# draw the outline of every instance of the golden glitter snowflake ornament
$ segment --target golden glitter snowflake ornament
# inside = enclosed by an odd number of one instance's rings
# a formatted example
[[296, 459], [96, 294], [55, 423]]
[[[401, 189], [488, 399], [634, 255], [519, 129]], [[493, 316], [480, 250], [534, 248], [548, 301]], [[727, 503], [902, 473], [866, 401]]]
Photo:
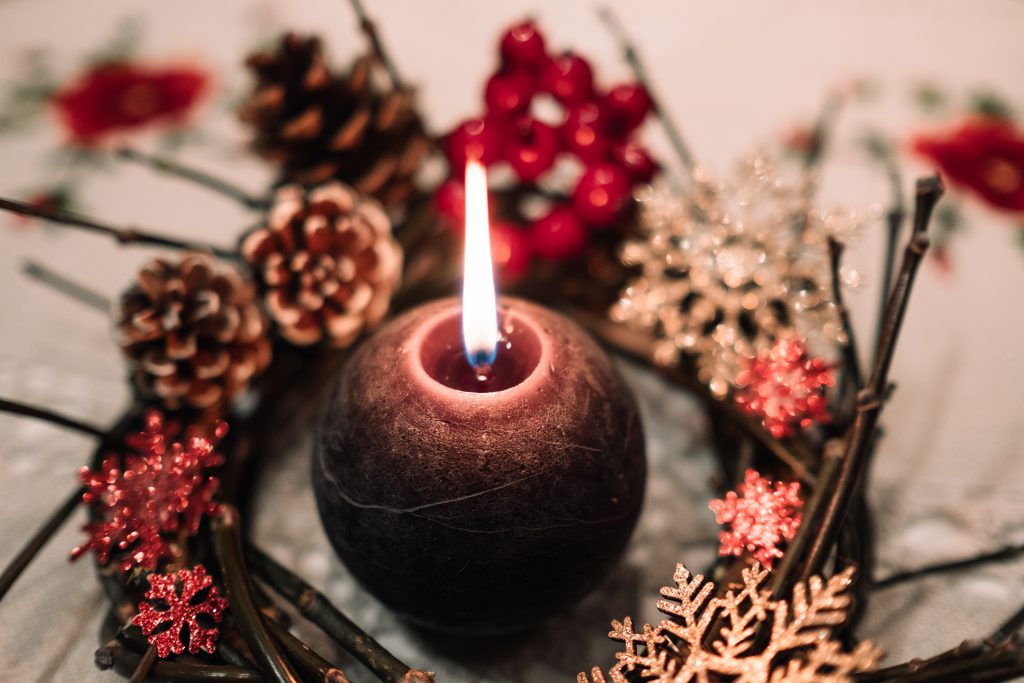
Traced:
[[[795, 586], [791, 600], [775, 601], [764, 584], [770, 572], [757, 564], [742, 570], [742, 589], [733, 589], [718, 597], [712, 597], [714, 586], [701, 575], [692, 576], [682, 564], [678, 564], [673, 578], [676, 586], [662, 588], [658, 608], [669, 616], [654, 627], [647, 624], [637, 633], [630, 618], [613, 622], [609, 638], [625, 643], [608, 675], [612, 682], [645, 681], [668, 683], [731, 681], [738, 683], [796, 683], [813, 682], [842, 683], [853, 680], [853, 674], [872, 669], [883, 653], [869, 641], [860, 642], [852, 651], [845, 651], [832, 632], [846, 621], [851, 601], [848, 591], [854, 571], [852, 567], [824, 581], [818, 576]], [[579, 673], [578, 683], [606, 683], [603, 671], [595, 666], [590, 675]], [[717, 633], [710, 632], [717, 625]]]
[[864, 217], [855, 213], [821, 213], [808, 207], [806, 184], [784, 181], [773, 159], [756, 155], [745, 162], [732, 184], [719, 183], [698, 171], [688, 192], [678, 194], [649, 189], [640, 195], [642, 237], [625, 244], [620, 255], [624, 265], [640, 268], [639, 275], [629, 282], [610, 311], [611, 319], [657, 336], [654, 361], [663, 366], [675, 365], [682, 353], [695, 359], [699, 378], [719, 397], [726, 395], [735, 383], [744, 361], [779, 338], [797, 333], [815, 347], [831, 347], [844, 336], [830, 289], [830, 268], [827, 243], [829, 236], [843, 241], [856, 231]]

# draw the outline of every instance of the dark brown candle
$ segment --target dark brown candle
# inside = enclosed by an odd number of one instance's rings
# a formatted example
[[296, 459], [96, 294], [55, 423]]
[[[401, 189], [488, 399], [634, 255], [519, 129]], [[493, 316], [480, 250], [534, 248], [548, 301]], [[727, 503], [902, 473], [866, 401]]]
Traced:
[[454, 298], [425, 305], [398, 318], [363, 344], [347, 365], [325, 412], [314, 459], [314, 489], [326, 532], [340, 557], [356, 578], [381, 601], [411, 621], [441, 631], [483, 635], [522, 630], [573, 604], [591, 589], [620, 557], [640, 513], [646, 471], [641, 425], [633, 397], [605, 354], [574, 324], [551, 311], [525, 301], [502, 298], [497, 309], [501, 337], [493, 365], [482, 372], [467, 361], [460, 332], [461, 305]]

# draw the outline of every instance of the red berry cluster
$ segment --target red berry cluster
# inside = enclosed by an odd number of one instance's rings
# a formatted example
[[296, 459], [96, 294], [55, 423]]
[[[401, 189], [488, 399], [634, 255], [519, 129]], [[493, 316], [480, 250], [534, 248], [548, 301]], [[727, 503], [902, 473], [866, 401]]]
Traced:
[[[523, 273], [533, 256], [560, 261], [581, 255], [587, 243], [589, 230], [612, 227], [628, 207], [633, 183], [649, 181], [658, 168], [648, 152], [633, 139], [634, 133], [652, 110], [652, 100], [643, 86], [634, 83], [622, 84], [603, 92], [596, 87], [589, 61], [574, 53], [548, 54], [543, 36], [534, 23], [527, 21], [508, 28], [500, 40], [500, 67], [488, 80], [484, 91], [485, 115], [463, 121], [444, 138], [452, 176], [436, 193], [437, 210], [461, 228], [463, 220], [464, 198], [461, 178], [467, 158], [477, 159], [487, 166], [507, 165], [521, 184], [532, 188], [562, 156], [575, 157], [584, 169], [564, 193], [558, 193], [544, 214], [521, 225], [503, 215], [492, 222], [491, 237], [495, 260], [506, 277], [515, 277]], [[546, 97], [562, 107], [562, 121], [555, 126], [532, 115], [533, 102]]]

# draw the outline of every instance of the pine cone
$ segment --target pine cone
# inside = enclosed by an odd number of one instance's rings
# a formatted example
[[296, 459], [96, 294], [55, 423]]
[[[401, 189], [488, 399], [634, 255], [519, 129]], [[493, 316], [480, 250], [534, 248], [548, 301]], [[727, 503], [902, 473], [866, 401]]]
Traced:
[[385, 316], [401, 275], [402, 251], [392, 236], [390, 223], [378, 201], [361, 195], [340, 182], [332, 182], [306, 192], [298, 186], [284, 186], [277, 191], [265, 226], [261, 226], [243, 238], [240, 252], [253, 267], [265, 293], [265, 308], [278, 324], [282, 335], [294, 345], [311, 345], [325, 338], [333, 347], [349, 346], [365, 328], [373, 327]]
[[222, 266], [205, 253], [187, 253], [177, 265], [156, 258], [141, 269], [135, 285], [122, 295], [117, 316], [118, 341], [129, 361], [137, 387], [145, 396], [156, 396], [169, 408], [189, 407], [206, 408], [230, 399], [246, 389], [251, 379], [268, 367], [271, 355], [267, 321], [257, 302], [254, 285], [232, 267]]
[[342, 76], [332, 74], [325, 64], [319, 39], [288, 34], [283, 38], [278, 51], [253, 54], [246, 62], [257, 78], [256, 87], [240, 111], [241, 120], [254, 129], [253, 149], [262, 156], [281, 165], [283, 180], [313, 185], [334, 178], [352, 185], [358, 192], [376, 197], [389, 209], [400, 207], [415, 189], [413, 177], [429, 149], [430, 144], [409, 90], [382, 91], [373, 81], [372, 71], [376, 61], [371, 55], [358, 59], [348, 73]]

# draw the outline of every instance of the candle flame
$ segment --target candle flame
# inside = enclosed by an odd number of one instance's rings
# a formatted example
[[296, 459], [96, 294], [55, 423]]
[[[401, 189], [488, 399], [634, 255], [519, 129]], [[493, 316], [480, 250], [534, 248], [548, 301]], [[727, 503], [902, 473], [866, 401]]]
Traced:
[[486, 170], [477, 160], [469, 160], [466, 167], [465, 180], [465, 240], [462, 303], [462, 331], [466, 357], [475, 368], [482, 369], [492, 364], [495, 358], [500, 337], [498, 327], [495, 290], [490, 242]]

